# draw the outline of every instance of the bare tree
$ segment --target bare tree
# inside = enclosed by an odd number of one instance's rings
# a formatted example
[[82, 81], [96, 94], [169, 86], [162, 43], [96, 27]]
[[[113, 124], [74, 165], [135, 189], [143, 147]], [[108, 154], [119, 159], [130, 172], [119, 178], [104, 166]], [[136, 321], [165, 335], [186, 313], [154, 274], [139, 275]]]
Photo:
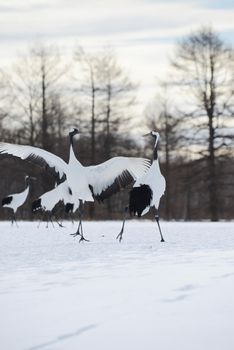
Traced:
[[90, 116], [89, 118], [85, 117], [85, 126], [88, 130], [90, 136], [91, 142], [91, 149], [90, 160], [93, 165], [96, 161], [96, 142], [97, 124], [98, 114], [96, 110], [97, 106], [97, 101], [100, 88], [98, 84], [97, 78], [98, 64], [99, 62], [96, 54], [90, 53], [85, 52], [82, 47], [78, 47], [75, 52], [75, 61], [78, 63], [80, 71], [79, 82], [79, 87], [76, 91], [86, 97], [85, 103], [83, 100], [83, 110], [88, 112]]
[[50, 149], [51, 145], [49, 141], [49, 128], [52, 123], [49, 117], [49, 110], [51, 106], [52, 97], [57, 96], [61, 88], [61, 81], [64, 77], [68, 70], [68, 65], [64, 65], [61, 61], [58, 49], [52, 46], [39, 45], [31, 49], [31, 54], [35, 62], [39, 81], [40, 89], [40, 102], [41, 106], [40, 110], [41, 116], [41, 143], [44, 149]]
[[[75, 53], [75, 59], [79, 64], [80, 71], [79, 78], [80, 87], [76, 90], [79, 95], [86, 97], [83, 104], [84, 126], [88, 131], [91, 141], [91, 149], [90, 160], [93, 164], [97, 159], [97, 150], [96, 139], [99, 133], [105, 140], [104, 145], [105, 151], [101, 158], [108, 158], [111, 156], [112, 136], [120, 130], [122, 123], [129, 121], [131, 114], [131, 107], [134, 103], [135, 99], [134, 94], [136, 86], [130, 80], [118, 62], [114, 53], [110, 48], [105, 48], [101, 51], [93, 53], [88, 53], [79, 47]], [[87, 118], [87, 110], [89, 114]]]
[[131, 119], [132, 106], [135, 104], [135, 95], [136, 85], [132, 83], [122, 67], [118, 62], [114, 52], [110, 49], [105, 49], [100, 57], [99, 68], [97, 77], [100, 85], [101, 99], [100, 106], [101, 118], [101, 122], [103, 122], [105, 139], [104, 145], [105, 153], [105, 159], [109, 159], [112, 155], [112, 151], [114, 144], [114, 140], [119, 131], [124, 130], [126, 125]]
[[4, 121], [9, 117], [9, 113], [14, 99], [11, 92], [11, 86], [9, 77], [7, 73], [1, 70], [0, 71], [0, 133], [1, 139], [7, 139], [5, 138]]
[[186, 95], [191, 97], [189, 109], [184, 106], [184, 115], [188, 117], [187, 130], [187, 135], [189, 142], [193, 144], [192, 152], [195, 152], [206, 159], [208, 172], [207, 179], [210, 214], [211, 221], [217, 221], [219, 217], [218, 212], [218, 188], [217, 165], [218, 158], [226, 153], [226, 147], [229, 142], [230, 136], [233, 137], [230, 132], [230, 125], [233, 125], [234, 105], [234, 57], [233, 50], [227, 46], [211, 28], [201, 28], [200, 30], [190, 35], [178, 44], [175, 56], [172, 62], [177, 74], [177, 83]]
[[12, 75], [12, 91], [15, 98], [15, 103], [13, 108], [14, 114], [18, 115], [18, 120], [24, 123], [25, 135], [31, 145], [38, 144], [45, 149], [51, 149], [50, 132], [52, 130], [53, 122], [52, 118], [55, 114], [50, 112], [54, 107], [55, 96], [58, 97], [64, 87], [62, 85], [62, 81], [69, 68], [62, 63], [57, 47], [42, 45], [35, 45], [29, 49], [28, 54], [21, 57], [15, 66]]

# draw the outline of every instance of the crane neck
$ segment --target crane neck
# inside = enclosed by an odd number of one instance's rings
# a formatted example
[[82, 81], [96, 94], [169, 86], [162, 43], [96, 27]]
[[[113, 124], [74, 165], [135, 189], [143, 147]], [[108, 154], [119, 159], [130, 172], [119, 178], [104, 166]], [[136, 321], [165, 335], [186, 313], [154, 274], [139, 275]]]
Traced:
[[29, 189], [30, 185], [28, 183], [24, 191], [22, 191], [26, 194], [30, 193], [29, 192]]
[[73, 137], [74, 136], [70, 135], [70, 150], [69, 159], [69, 163], [74, 160], [76, 159], [75, 153], [74, 152], [74, 148]]
[[69, 164], [74, 163], [77, 165], [81, 164], [80, 163], [77, 158], [74, 151], [74, 147], [73, 136], [75, 136], [71, 133], [69, 134], [70, 138], [70, 149], [69, 160]]
[[153, 155], [153, 160], [158, 160], [158, 136], [156, 136], [154, 148]]
[[153, 160], [157, 160], [158, 158], [158, 156], [157, 147], [154, 148], [153, 156]]
[[73, 146], [73, 136], [74, 136], [72, 132], [70, 132], [69, 135], [70, 142], [70, 146], [74, 147]]

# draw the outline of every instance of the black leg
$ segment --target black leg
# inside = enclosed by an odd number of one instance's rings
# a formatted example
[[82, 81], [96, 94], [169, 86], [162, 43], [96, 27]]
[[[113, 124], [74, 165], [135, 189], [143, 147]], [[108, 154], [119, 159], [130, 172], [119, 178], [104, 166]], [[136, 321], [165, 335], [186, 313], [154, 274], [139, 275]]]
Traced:
[[14, 211], [11, 218], [11, 226], [13, 226], [14, 222]]
[[78, 235], [82, 236], [81, 232], [80, 231], [82, 220], [82, 214], [79, 210], [79, 222], [77, 230], [75, 233], [69, 234], [72, 235], [74, 237], [78, 236]]
[[64, 227], [61, 220], [61, 223], [59, 222], [57, 217], [54, 215], [54, 219], [56, 223], [57, 223], [59, 227]]
[[60, 227], [64, 228], [66, 226], [63, 226], [62, 222], [60, 223], [56, 218], [55, 220], [59, 226]]
[[123, 235], [124, 229], [126, 218], [126, 217], [128, 210], [128, 206], [126, 206], [124, 210], [124, 213], [122, 227], [120, 232], [117, 236], [116, 239], [120, 240], [118, 241], [120, 242], [122, 241], [122, 237]]
[[15, 212], [13, 212], [12, 222], [12, 226], [13, 225], [15, 221], [16, 227], [19, 227], [16, 220]]
[[81, 235], [81, 237], [79, 241], [79, 244], [81, 241], [85, 241], [89, 242], [89, 240], [85, 239], [83, 235], [83, 231], [82, 220], [80, 220]]
[[14, 221], [16, 225], [17, 228], [18, 226], [16, 219], [15, 212], [13, 215]]
[[50, 211], [49, 216], [49, 220], [51, 223], [54, 229], [54, 224], [52, 218], [52, 213]]
[[79, 224], [76, 232], [72, 234], [70, 234], [74, 237], [78, 236], [79, 235], [81, 237], [79, 241], [80, 244], [81, 241], [85, 241], [89, 242], [90, 241], [85, 238], [84, 239], [83, 232], [82, 222], [83, 210], [83, 205], [82, 201], [80, 201], [80, 205], [79, 214], [80, 218], [79, 219]]
[[155, 217], [155, 219], [157, 223], [159, 230], [159, 231], [161, 238], [161, 242], [164, 242], [164, 240], [161, 229], [159, 221], [159, 215], [157, 210]]
[[48, 213], [45, 212], [44, 214], [44, 218], [46, 215], [46, 219], [47, 223], [46, 228], [48, 228], [49, 224], [49, 220]]

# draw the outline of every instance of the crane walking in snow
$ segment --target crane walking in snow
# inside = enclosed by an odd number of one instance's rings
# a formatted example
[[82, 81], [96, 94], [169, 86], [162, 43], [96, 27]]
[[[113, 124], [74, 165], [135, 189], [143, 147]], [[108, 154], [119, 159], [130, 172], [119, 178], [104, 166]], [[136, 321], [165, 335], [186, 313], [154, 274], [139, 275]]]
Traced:
[[[30, 161], [37, 164], [43, 165], [47, 164], [49, 168], [54, 170], [60, 179], [66, 177], [70, 190], [75, 201], [81, 200], [82, 202], [89, 201], [93, 202], [95, 198], [96, 200], [101, 201], [124, 188], [134, 180], [142, 176], [146, 172], [150, 165], [149, 160], [141, 158], [125, 157], [114, 157], [101, 164], [85, 167], [79, 162], [75, 155], [73, 147], [73, 137], [80, 132], [76, 128], [71, 132], [69, 133], [70, 139], [70, 155], [68, 164], [61, 158], [49, 152], [39, 148], [25, 145], [18, 145], [6, 143], [0, 143], [0, 153], [13, 155], [22, 159]], [[81, 235], [80, 241], [84, 240], [83, 233], [80, 229], [81, 225], [79, 224], [77, 231], [74, 235]]]
[[158, 158], [158, 142], [160, 137], [158, 132], [152, 131], [144, 136], [151, 135], [155, 140], [153, 156], [153, 160], [151, 166], [143, 176], [137, 179], [130, 193], [129, 200], [129, 206], [125, 208], [125, 212], [122, 227], [120, 232], [116, 238], [121, 242], [124, 230], [126, 216], [128, 209], [131, 216], [132, 215], [140, 217], [144, 215], [149, 211], [151, 207], [155, 207], [156, 212], [155, 217], [159, 230], [161, 238], [161, 242], [165, 242], [164, 241], [159, 221], [159, 215], [158, 211], [160, 200], [165, 191], [166, 187], [166, 182], [164, 177], [161, 173]]
[[18, 228], [18, 225], [16, 221], [16, 213], [18, 208], [24, 204], [28, 196], [29, 192], [30, 183], [30, 179], [34, 179], [32, 180], [36, 179], [28, 176], [26, 176], [25, 179], [26, 186], [25, 190], [19, 193], [11, 194], [8, 196], [2, 199], [2, 206], [4, 207], [11, 208], [13, 212], [12, 217], [12, 226], [15, 221], [15, 223]]

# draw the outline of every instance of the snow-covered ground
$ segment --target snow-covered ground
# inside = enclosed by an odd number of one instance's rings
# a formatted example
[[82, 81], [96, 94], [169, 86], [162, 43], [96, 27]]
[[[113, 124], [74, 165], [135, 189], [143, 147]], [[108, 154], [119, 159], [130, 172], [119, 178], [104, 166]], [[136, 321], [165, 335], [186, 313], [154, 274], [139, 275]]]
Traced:
[[32, 223], [19, 222], [19, 228], [11, 228], [9, 221], [0, 223], [0, 349], [5, 350], [127, 350], [217, 350], [234, 350], [234, 222], [226, 223], [187, 223], [165, 222], [161, 223], [166, 242], [161, 244], [155, 222], [147, 221], [131, 221], [127, 223], [123, 242], [119, 244], [115, 237], [120, 230], [121, 222], [84, 222], [85, 236], [92, 241], [79, 244], [78, 239], [68, 235], [76, 230], [69, 221], [64, 228], [46, 229], [43, 223], [38, 230], [36, 222]]

